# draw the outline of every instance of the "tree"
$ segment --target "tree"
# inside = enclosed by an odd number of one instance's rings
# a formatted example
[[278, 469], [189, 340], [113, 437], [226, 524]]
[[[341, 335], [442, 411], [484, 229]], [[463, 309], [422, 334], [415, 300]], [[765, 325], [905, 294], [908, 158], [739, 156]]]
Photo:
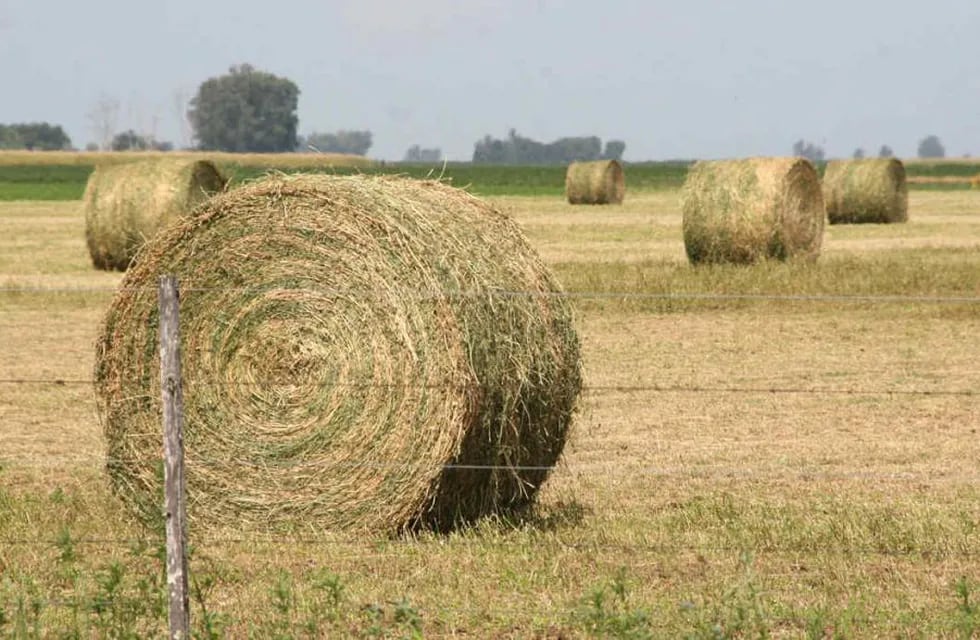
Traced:
[[0, 125], [0, 149], [23, 149], [24, 145], [16, 129], [12, 126], [4, 125]]
[[936, 135], [930, 135], [920, 140], [918, 147], [918, 157], [923, 158], [945, 158], [945, 149], [940, 140]]
[[852, 155], [853, 159], [864, 159], [866, 156], [864, 149], [859, 147], [855, 149]]
[[403, 159], [404, 162], [433, 163], [442, 161], [442, 153], [440, 148], [422, 148], [417, 144], [412, 146], [407, 150]]
[[374, 137], [370, 131], [341, 130], [334, 133], [320, 133], [314, 132], [308, 135], [304, 142], [304, 147], [312, 151], [327, 153], [340, 153], [358, 155], [365, 155], [372, 145]]
[[602, 141], [597, 136], [564, 137], [549, 143], [542, 143], [520, 135], [512, 128], [506, 140], [495, 139], [488, 135], [474, 145], [473, 162], [485, 164], [523, 164], [534, 165], [567, 164], [571, 162], [597, 160], [604, 157], [620, 156], [625, 149], [625, 143], [617, 140], [609, 141], [603, 154]]
[[136, 151], [147, 150], [164, 151], [164, 152], [173, 150], [174, 145], [169, 142], [159, 141], [155, 139], [150, 135], [144, 134], [139, 134], [131, 129], [114, 136], [111, 146], [112, 151]]
[[200, 85], [198, 92], [190, 101], [187, 115], [193, 129], [198, 147], [204, 150], [219, 150], [233, 152], [279, 152], [295, 150], [297, 143], [297, 108], [299, 89], [291, 80], [258, 70], [247, 64], [231, 67], [228, 74], [208, 79]]
[[877, 155], [881, 158], [889, 158], [894, 157], [894, 152], [890, 146], [886, 145], [882, 145]]
[[817, 163], [823, 162], [825, 158], [825, 151], [820, 147], [801, 139], [793, 144], [793, 151], [794, 155], [806, 158], [812, 162]]
[[53, 125], [46, 122], [36, 122], [34, 123], [21, 123], [6, 125], [0, 125], [0, 149], [55, 150], [71, 149], [71, 140], [60, 125]]
[[626, 142], [619, 140], [610, 140], [605, 143], [605, 149], [602, 155], [602, 159], [615, 160], [621, 160], [626, 147]]

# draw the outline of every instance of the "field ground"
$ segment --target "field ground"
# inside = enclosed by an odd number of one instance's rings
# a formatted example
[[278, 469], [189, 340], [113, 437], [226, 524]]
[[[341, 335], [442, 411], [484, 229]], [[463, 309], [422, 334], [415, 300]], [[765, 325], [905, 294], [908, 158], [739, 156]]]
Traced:
[[[266, 540], [227, 532], [191, 536], [197, 590], [193, 616], [203, 638], [209, 623], [233, 637], [312, 636], [447, 637], [977, 637], [980, 626], [980, 302], [980, 192], [912, 192], [909, 224], [828, 227], [819, 262], [691, 269], [684, 259], [677, 190], [631, 193], [622, 208], [571, 208], [557, 198], [502, 196], [494, 200], [514, 217], [576, 298], [587, 390], [560, 469], [549, 479], [536, 511], [519, 521], [492, 521], [452, 534], [400, 539], [346, 539], [315, 531]], [[101, 473], [103, 446], [90, 383], [99, 321], [120, 276], [90, 269], [79, 202], [0, 202], [0, 633], [60, 637], [56, 629], [83, 629], [78, 637], [109, 636], [114, 627], [161, 635], [160, 564], [146, 534], [124, 518]]]

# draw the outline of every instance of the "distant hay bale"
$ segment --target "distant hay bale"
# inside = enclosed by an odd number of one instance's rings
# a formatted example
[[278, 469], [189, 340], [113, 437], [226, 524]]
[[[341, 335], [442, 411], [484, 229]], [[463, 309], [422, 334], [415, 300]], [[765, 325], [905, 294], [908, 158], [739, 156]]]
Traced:
[[146, 519], [159, 512], [160, 404], [156, 285], [159, 274], [175, 273], [180, 281], [189, 519], [198, 527], [223, 524], [250, 529], [359, 529], [393, 532], [419, 525], [441, 528], [529, 505], [562, 451], [580, 386], [579, 346], [568, 303], [555, 280], [512, 220], [470, 194], [437, 182], [388, 177], [270, 176], [216, 197], [148, 243], [125, 278], [107, 313], [96, 356], [97, 399], [108, 447], [107, 468], [114, 491]]
[[971, 180], [971, 188], [976, 189], [980, 189], [980, 173], [976, 174]]
[[873, 158], [869, 159], [831, 161], [827, 165], [823, 181], [824, 196], [829, 224], [864, 223], [898, 223], [908, 221], [908, 193], [905, 170], [901, 161], [894, 158]]
[[825, 212], [818, 173], [810, 162], [801, 158], [754, 158], [739, 160], [697, 162], [689, 172], [682, 191], [683, 234], [687, 255], [692, 263], [750, 263], [765, 259], [785, 260], [790, 258], [813, 259], [818, 257], [822, 241]]
[[83, 200], [86, 224], [86, 239], [93, 264], [97, 269], [125, 271], [139, 248], [162, 229], [189, 212], [196, 205], [225, 188], [227, 181], [210, 161], [183, 159], [153, 159], [115, 164], [100, 164], [89, 178]]
[[567, 199], [570, 204], [621, 204], [625, 194], [625, 182], [624, 173], [621, 165], [616, 159], [590, 162], [574, 162], [569, 165], [566, 174], [565, 186]]

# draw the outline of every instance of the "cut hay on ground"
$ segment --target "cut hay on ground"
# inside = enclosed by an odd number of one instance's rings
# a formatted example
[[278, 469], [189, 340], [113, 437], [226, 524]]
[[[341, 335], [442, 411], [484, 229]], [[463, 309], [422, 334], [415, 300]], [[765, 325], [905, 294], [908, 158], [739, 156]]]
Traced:
[[739, 160], [697, 162], [689, 171], [682, 193], [683, 233], [686, 252], [692, 263], [750, 263], [765, 259], [815, 259], [819, 254], [823, 235], [825, 212], [818, 174], [810, 162], [801, 158], [755, 158]]
[[896, 223], [908, 221], [908, 192], [905, 168], [900, 160], [893, 158], [874, 158], [868, 159], [831, 161], [827, 165], [823, 181], [824, 197], [830, 224], [853, 223]]
[[125, 271], [142, 245], [164, 228], [190, 212], [193, 207], [225, 188], [227, 181], [210, 161], [160, 158], [124, 163], [98, 166], [89, 178], [83, 200], [86, 224], [86, 239], [93, 264], [97, 269]]
[[570, 164], [567, 170], [565, 186], [567, 199], [570, 204], [622, 204], [625, 193], [625, 181], [624, 174], [621, 164], [615, 160], [605, 160], [592, 162], [575, 162]]
[[96, 355], [97, 395], [108, 447], [108, 469], [115, 491], [149, 519], [158, 511], [160, 435], [156, 284], [159, 274], [173, 272], [180, 278], [189, 517], [192, 524], [259, 529], [361, 529], [392, 532], [416, 525], [442, 527], [529, 505], [563, 449], [580, 383], [579, 346], [566, 298], [554, 295], [561, 288], [510, 219], [468, 193], [436, 182], [387, 177], [271, 176], [211, 199], [195, 216], [167, 230], [144, 248], [109, 309]]

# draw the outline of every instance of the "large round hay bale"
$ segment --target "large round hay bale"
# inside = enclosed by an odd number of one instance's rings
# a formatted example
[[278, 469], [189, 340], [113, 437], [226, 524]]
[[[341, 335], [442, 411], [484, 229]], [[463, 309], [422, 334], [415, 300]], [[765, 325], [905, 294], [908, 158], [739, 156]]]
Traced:
[[830, 161], [827, 165], [823, 180], [824, 196], [829, 224], [854, 223], [895, 223], [908, 221], [908, 193], [905, 170], [901, 161], [894, 158], [873, 158], [867, 159]]
[[158, 513], [161, 428], [156, 284], [159, 274], [174, 273], [180, 279], [187, 489], [190, 520], [198, 526], [224, 523], [257, 530], [293, 527], [395, 531], [417, 525], [444, 527], [528, 505], [562, 452], [580, 386], [579, 345], [567, 299], [514, 222], [481, 200], [444, 184], [390, 177], [270, 176], [214, 198], [148, 243], [126, 276], [107, 314], [97, 351], [97, 398], [108, 447], [108, 470], [114, 490], [146, 518]]
[[690, 169], [682, 191], [683, 233], [686, 252], [692, 263], [751, 263], [764, 259], [817, 258], [821, 247], [825, 214], [819, 177], [812, 164], [803, 158], [752, 158], [740, 160], [698, 162]]
[[126, 270], [139, 248], [162, 229], [188, 213], [195, 206], [225, 188], [227, 181], [211, 162], [191, 159], [149, 159], [115, 164], [105, 164], [98, 166], [89, 178], [83, 199], [86, 224], [86, 238], [92, 262], [96, 268], [106, 270]]
[[616, 159], [590, 162], [574, 162], [569, 165], [566, 172], [565, 189], [569, 204], [621, 204], [625, 194], [625, 182], [624, 173], [621, 165]]

